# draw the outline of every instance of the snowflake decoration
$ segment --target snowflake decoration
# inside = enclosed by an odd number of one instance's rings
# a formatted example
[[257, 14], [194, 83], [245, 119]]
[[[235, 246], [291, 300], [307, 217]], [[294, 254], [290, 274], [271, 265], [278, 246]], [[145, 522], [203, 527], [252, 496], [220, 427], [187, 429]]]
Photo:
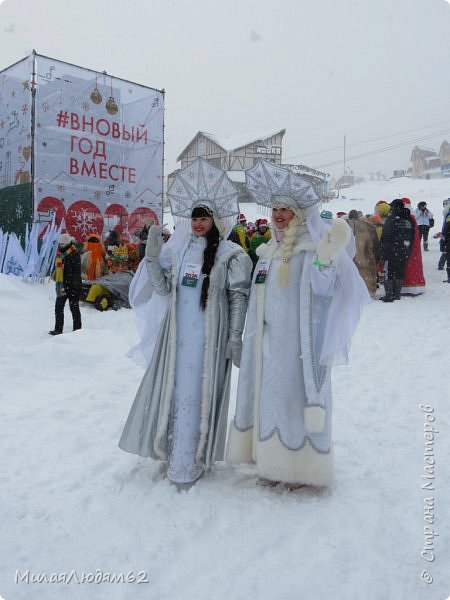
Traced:
[[89, 103], [87, 102], [83, 102], [81, 106], [84, 111], [87, 112], [89, 111], [90, 107]]
[[96, 230], [95, 221], [95, 217], [92, 212], [85, 208], [81, 208], [79, 212], [74, 213], [75, 222], [74, 229], [82, 234], [82, 238], [87, 237], [88, 233], [92, 232]]
[[14, 90], [12, 90], [11, 95], [11, 97], [15, 97], [16, 95], [16, 91]]
[[6, 264], [6, 274], [20, 275], [20, 274], [24, 272], [22, 267], [17, 260], [13, 257], [11, 257]]
[[57, 186], [57, 190], [61, 193], [63, 193], [65, 191], [65, 187], [64, 184], [58, 184]]
[[29, 108], [27, 104], [24, 104], [21, 109], [22, 114], [25, 116], [28, 112]]
[[49, 111], [50, 109], [50, 107], [48, 103], [47, 102], [43, 102], [41, 106], [43, 112], [45, 113]]
[[101, 198], [102, 194], [101, 192], [97, 190], [97, 191], [94, 192], [94, 197], [97, 201], [98, 200]]
[[21, 219], [23, 217], [24, 211], [22, 206], [21, 205], [17, 205], [15, 210], [16, 216], [17, 219]]
[[127, 191], [126, 190], [125, 194], [124, 194], [127, 199], [129, 199], [131, 196], [131, 192]]

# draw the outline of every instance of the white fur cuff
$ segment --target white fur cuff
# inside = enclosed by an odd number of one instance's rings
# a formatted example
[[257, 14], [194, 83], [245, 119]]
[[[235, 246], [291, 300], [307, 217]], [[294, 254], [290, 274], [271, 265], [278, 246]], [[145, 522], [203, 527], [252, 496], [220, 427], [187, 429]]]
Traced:
[[306, 430], [310, 433], [319, 433], [323, 431], [325, 423], [326, 412], [322, 407], [318, 406], [306, 406], [304, 410], [304, 421]]

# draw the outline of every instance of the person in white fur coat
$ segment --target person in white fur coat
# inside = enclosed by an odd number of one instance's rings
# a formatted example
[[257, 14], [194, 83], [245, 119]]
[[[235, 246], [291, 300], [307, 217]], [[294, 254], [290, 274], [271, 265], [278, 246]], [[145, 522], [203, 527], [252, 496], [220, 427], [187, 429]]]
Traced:
[[349, 253], [352, 243], [352, 233], [344, 220], [336, 220], [330, 229], [320, 218], [317, 194], [311, 189], [305, 202], [305, 192], [296, 193], [296, 184], [275, 186], [264, 205], [272, 204], [273, 239], [258, 249], [259, 259], [254, 275], [248, 310], [238, 385], [236, 409], [228, 440], [227, 460], [232, 463], [255, 463], [260, 483], [273, 486], [283, 482], [290, 490], [305, 485], [328, 486], [333, 480], [332, 444], [331, 365], [347, 362], [350, 340], [356, 328], [362, 307], [371, 301], [366, 288]]

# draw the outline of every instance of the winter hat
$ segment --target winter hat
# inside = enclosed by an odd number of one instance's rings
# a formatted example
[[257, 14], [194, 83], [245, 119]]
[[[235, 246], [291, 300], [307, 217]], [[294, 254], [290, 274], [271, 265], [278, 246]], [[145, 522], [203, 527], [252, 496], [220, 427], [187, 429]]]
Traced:
[[359, 216], [358, 211], [354, 209], [352, 209], [348, 214], [348, 219], [353, 220], [358, 220]]
[[405, 204], [405, 200], [409, 199], [400, 198], [402, 199], [397, 198], [392, 201], [390, 205], [391, 208], [390, 213], [393, 217], [400, 217], [404, 218], [408, 216], [410, 212], [408, 203]]
[[409, 198], [405, 197], [404, 196], [401, 200], [406, 208], [409, 208], [411, 205], [411, 200]]
[[241, 213], [240, 215], [239, 213], [238, 219], [237, 219], [239, 223], [243, 223], [246, 222], [247, 219], [246, 219], [245, 215]]
[[100, 243], [101, 240], [100, 239], [99, 235], [95, 233], [92, 233], [87, 236], [87, 242], [92, 243]]
[[261, 218], [263, 219], [259, 219], [257, 223], [258, 227], [265, 226], [263, 227], [268, 227], [268, 223], [267, 219]]
[[337, 218], [343, 218], [341, 217], [346, 216], [347, 213], [343, 211], [338, 211], [336, 214]]
[[323, 210], [320, 214], [320, 216], [322, 219], [331, 220], [333, 219], [333, 214], [332, 212], [327, 210]]
[[383, 201], [378, 203], [377, 203], [375, 207], [375, 213], [381, 217], [382, 218], [386, 218], [390, 211], [390, 206], [387, 202]]
[[67, 233], [64, 233], [60, 235], [59, 240], [58, 242], [60, 246], [66, 246], [70, 245], [73, 241], [73, 239], [71, 235]]

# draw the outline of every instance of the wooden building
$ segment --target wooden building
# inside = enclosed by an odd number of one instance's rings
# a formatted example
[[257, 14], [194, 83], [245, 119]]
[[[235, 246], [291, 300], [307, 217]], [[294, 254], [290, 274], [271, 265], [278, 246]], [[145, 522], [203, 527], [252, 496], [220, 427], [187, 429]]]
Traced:
[[282, 140], [285, 133], [285, 129], [270, 131], [255, 134], [240, 135], [229, 137], [225, 137], [199, 131], [182, 152], [177, 159], [181, 164], [182, 169], [188, 167], [196, 158], [201, 157], [213, 165], [226, 171], [242, 171], [252, 167], [259, 158], [263, 158], [276, 164], [280, 165], [282, 160]]
[[[245, 170], [254, 166], [258, 159], [264, 159], [277, 165], [285, 167], [311, 180], [319, 193], [323, 194], [326, 187], [326, 174], [320, 172], [303, 165], [286, 165], [282, 163], [282, 146], [285, 129], [249, 134], [243, 134], [230, 137], [225, 137], [214, 134], [199, 131], [181, 153], [177, 159], [181, 164], [181, 169], [188, 167], [197, 157], [202, 157], [211, 164], [226, 171], [228, 176], [240, 191], [239, 202], [242, 203], [250, 201], [245, 185]], [[178, 170], [168, 174], [167, 182], [169, 188]]]
[[439, 154], [441, 165], [441, 171], [442, 175], [446, 176], [450, 176], [450, 145], [445, 139], [440, 146]]
[[440, 172], [441, 163], [441, 159], [437, 153], [433, 150], [428, 148], [420, 147], [416, 145], [413, 149], [411, 154], [412, 172], [412, 176], [419, 178], [429, 177], [432, 172]]

